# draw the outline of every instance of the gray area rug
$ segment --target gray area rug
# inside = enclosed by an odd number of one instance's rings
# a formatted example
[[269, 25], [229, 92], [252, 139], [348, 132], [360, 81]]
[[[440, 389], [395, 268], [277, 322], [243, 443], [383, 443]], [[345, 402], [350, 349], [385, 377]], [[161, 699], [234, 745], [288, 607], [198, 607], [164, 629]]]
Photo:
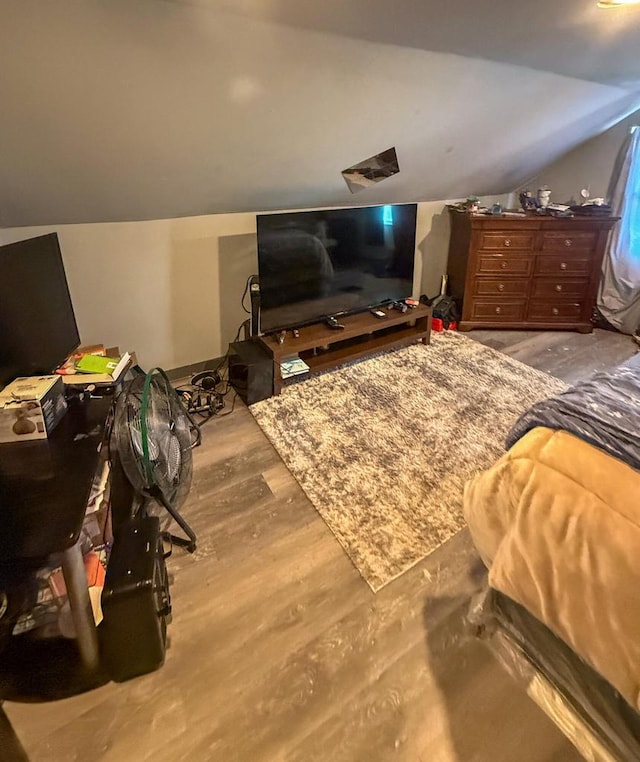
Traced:
[[251, 406], [250, 410], [315, 507], [374, 592], [410, 568], [463, 527], [462, 498], [464, 484], [472, 475], [488, 467], [503, 453], [505, 436], [518, 415], [531, 404], [566, 388], [564, 383], [456, 333], [435, 334], [429, 346], [418, 344], [344, 367], [287, 387], [282, 394]]

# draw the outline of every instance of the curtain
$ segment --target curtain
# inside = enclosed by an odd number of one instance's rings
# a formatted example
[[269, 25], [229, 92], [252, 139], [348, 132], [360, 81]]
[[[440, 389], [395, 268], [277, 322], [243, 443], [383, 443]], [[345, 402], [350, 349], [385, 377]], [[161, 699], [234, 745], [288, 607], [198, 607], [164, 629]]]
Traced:
[[603, 317], [614, 327], [626, 334], [635, 334], [640, 326], [640, 127], [633, 127], [622, 147], [614, 168], [608, 193], [608, 198], [613, 214], [622, 218], [611, 234], [607, 252], [604, 259], [598, 297], [598, 308]]

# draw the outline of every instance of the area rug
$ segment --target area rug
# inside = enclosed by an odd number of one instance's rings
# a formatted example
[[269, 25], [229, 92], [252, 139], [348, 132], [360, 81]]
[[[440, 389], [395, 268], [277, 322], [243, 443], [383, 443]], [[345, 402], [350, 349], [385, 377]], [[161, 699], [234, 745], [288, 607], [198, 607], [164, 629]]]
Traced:
[[418, 344], [362, 361], [287, 387], [281, 395], [252, 405], [250, 410], [302, 488], [371, 588], [377, 591], [425, 557], [464, 526], [462, 498], [465, 481], [490, 465], [503, 453], [506, 433], [519, 414], [533, 403], [565, 389], [564, 383], [461, 335], [449, 332], [434, 336], [430, 346]]

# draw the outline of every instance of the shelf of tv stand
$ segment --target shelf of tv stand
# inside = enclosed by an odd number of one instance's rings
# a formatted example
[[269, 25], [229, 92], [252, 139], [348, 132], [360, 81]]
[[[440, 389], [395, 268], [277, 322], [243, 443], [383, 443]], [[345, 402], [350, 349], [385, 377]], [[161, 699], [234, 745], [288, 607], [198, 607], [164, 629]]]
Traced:
[[404, 313], [391, 309], [385, 310], [388, 316], [383, 319], [377, 318], [368, 312], [339, 317], [339, 321], [344, 325], [344, 329], [331, 329], [323, 322], [300, 328], [298, 337], [294, 337], [291, 332], [287, 332], [283, 342], [279, 343], [277, 334], [262, 337], [262, 342], [273, 357], [274, 367], [274, 395], [279, 394], [285, 383], [280, 374], [280, 364], [283, 360], [298, 356], [309, 365], [311, 373], [322, 371], [377, 352], [395, 348], [419, 341], [429, 343], [431, 324], [431, 308], [422, 304]]

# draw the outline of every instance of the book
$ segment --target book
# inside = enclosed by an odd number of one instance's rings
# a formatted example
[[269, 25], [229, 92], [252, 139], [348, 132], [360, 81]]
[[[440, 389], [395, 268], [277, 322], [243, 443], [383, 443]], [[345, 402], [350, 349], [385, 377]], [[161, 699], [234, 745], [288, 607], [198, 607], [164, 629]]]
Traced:
[[130, 353], [126, 352], [120, 357], [105, 357], [97, 355], [83, 355], [76, 364], [75, 373], [62, 376], [65, 384], [83, 385], [96, 384], [109, 385], [117, 381], [127, 369], [132, 361]]
[[280, 362], [280, 366], [281, 374], [283, 379], [289, 378], [289, 377], [310, 372], [310, 366], [300, 358], [298, 357]]
[[63, 364], [56, 369], [55, 373], [61, 375], [72, 375], [76, 373], [76, 363], [86, 354], [105, 356], [107, 353], [103, 344], [97, 344], [78, 347], [75, 351], [68, 356]]
[[96, 374], [107, 373], [111, 375], [115, 372], [122, 358], [118, 357], [111, 357], [89, 354], [85, 354], [76, 362], [75, 366], [77, 371], [83, 373], [89, 373]]

